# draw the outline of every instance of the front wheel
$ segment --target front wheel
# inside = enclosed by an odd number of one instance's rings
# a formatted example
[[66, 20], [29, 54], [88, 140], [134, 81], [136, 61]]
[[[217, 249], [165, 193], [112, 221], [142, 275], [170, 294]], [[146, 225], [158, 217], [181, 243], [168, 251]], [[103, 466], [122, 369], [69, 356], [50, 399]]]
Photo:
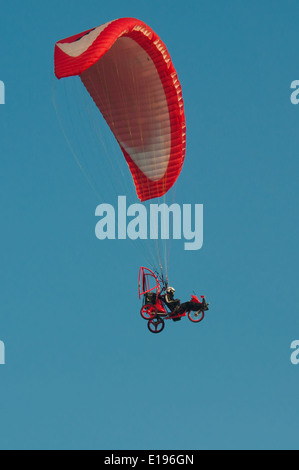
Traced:
[[194, 323], [198, 323], [202, 321], [204, 319], [205, 315], [206, 314], [202, 311], [196, 311], [198, 312], [190, 311], [188, 315], [189, 320]]
[[154, 318], [152, 318], [148, 323], [148, 328], [150, 332], [156, 334], [160, 333], [164, 330], [165, 324], [164, 320], [162, 318], [158, 317]]

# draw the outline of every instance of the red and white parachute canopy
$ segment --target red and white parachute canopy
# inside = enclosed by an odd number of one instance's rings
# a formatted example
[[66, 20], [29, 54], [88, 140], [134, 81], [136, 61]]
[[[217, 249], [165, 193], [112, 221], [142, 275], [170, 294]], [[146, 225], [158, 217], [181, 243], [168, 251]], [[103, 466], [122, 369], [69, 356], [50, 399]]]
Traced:
[[138, 196], [141, 201], [163, 196], [175, 183], [181, 171], [184, 161], [186, 149], [186, 127], [181, 85], [167, 49], [157, 34], [143, 22], [130, 18], [122, 18], [96, 28], [60, 41], [55, 46], [55, 73], [58, 79], [79, 75], [83, 83], [108, 124], [119, 144], [128, 164], [134, 180]]

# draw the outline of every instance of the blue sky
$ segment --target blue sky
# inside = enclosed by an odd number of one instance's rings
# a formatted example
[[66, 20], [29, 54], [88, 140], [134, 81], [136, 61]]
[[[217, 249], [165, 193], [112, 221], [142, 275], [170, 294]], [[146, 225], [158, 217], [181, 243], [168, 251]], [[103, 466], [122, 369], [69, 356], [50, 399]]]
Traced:
[[[176, 1], [78, 1], [55, 0], [41, 2], [5, 2], [1, 7], [0, 29], [1, 47], [0, 78], [6, 85], [6, 104], [0, 107], [1, 197], [1, 287], [0, 338], [6, 345], [6, 365], [0, 367], [0, 449], [298, 449], [298, 404], [299, 368], [290, 363], [290, 342], [299, 339], [298, 302], [298, 189], [299, 107], [290, 104], [290, 83], [299, 78], [297, 54], [299, 4], [295, 1]], [[119, 241], [100, 242], [94, 235], [96, 206], [99, 202], [75, 164], [59, 126], [52, 101], [54, 43], [58, 40], [123, 16], [137, 17], [150, 25], [168, 46], [183, 88], [188, 132], [187, 158], [176, 189], [178, 201], [204, 204], [204, 247], [198, 252], [185, 252], [180, 245], [174, 245], [169, 275], [182, 301], [188, 299], [193, 289], [208, 296], [212, 307], [204, 323], [195, 326], [187, 321], [168, 324], [162, 335], [151, 335], [140, 316], [137, 283], [140, 255], [130, 243]], [[116, 196], [111, 188], [111, 201]]]

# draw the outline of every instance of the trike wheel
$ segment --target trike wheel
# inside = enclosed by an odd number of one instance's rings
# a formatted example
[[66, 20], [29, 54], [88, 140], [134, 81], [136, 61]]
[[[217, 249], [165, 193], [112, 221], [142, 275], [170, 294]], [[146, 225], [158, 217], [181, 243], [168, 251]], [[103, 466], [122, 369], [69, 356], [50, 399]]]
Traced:
[[145, 305], [144, 305], [141, 310], [141, 315], [145, 320], [149, 320], [153, 319], [156, 315], [157, 314], [157, 310], [156, 306], [149, 304]]
[[162, 318], [158, 317], [154, 318], [152, 318], [148, 323], [148, 328], [150, 332], [156, 334], [160, 333], [164, 330], [165, 324], [164, 320]]
[[202, 321], [204, 319], [205, 315], [204, 311], [196, 311], [198, 312], [191, 311], [188, 315], [190, 321], [194, 323], [198, 323]]

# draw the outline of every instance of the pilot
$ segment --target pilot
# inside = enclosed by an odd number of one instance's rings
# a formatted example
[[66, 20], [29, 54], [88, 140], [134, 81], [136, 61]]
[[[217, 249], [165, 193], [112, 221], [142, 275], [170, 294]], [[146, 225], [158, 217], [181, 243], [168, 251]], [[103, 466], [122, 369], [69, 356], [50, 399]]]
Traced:
[[181, 301], [178, 299], [174, 299], [174, 296], [175, 290], [173, 287], [169, 287], [166, 289], [166, 293], [163, 299], [168, 308], [173, 312], [181, 306]]
[[162, 296], [162, 299], [170, 310], [171, 312], [171, 317], [174, 317], [178, 315], [182, 314], [186, 311], [197, 311], [201, 309], [202, 307], [205, 311], [207, 309], [208, 305], [204, 303], [188, 302], [181, 304], [181, 301], [178, 299], [174, 299], [174, 297], [175, 289], [172, 287], [168, 287], [164, 296]]

